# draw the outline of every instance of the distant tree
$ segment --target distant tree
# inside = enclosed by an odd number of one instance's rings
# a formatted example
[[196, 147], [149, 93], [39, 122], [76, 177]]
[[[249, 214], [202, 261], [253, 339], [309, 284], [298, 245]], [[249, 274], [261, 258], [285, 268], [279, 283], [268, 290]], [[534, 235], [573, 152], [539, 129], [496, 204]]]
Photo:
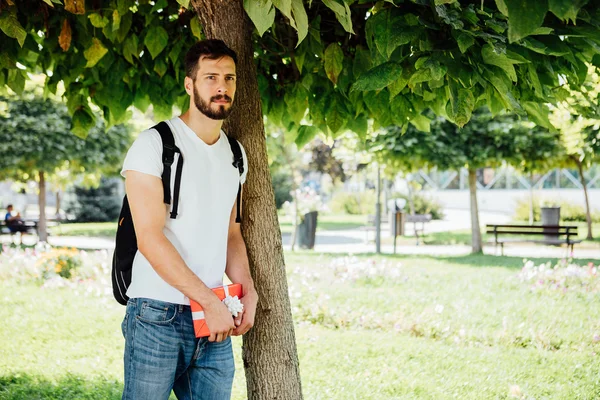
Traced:
[[318, 138], [311, 143], [312, 144], [308, 147], [312, 154], [311, 160], [309, 163], [309, 167], [311, 170], [319, 172], [323, 174], [328, 174], [334, 182], [338, 180], [342, 182], [346, 181], [346, 175], [344, 170], [342, 161], [336, 158], [333, 153], [334, 148], [339, 141], [334, 142], [334, 143], [331, 147]]
[[117, 173], [125, 153], [131, 142], [129, 130], [123, 125], [115, 126], [106, 131], [102, 118], [96, 119], [96, 124], [85, 140], [70, 133], [72, 121], [64, 105], [51, 99], [44, 99], [28, 93], [21, 98], [11, 97], [0, 97], [0, 102], [5, 104], [5, 112], [0, 113], [0, 178], [5, 179], [9, 178], [18, 181], [27, 181], [34, 180], [38, 182], [40, 215], [38, 228], [41, 241], [47, 241], [46, 207], [46, 184], [48, 179], [61, 172], [69, 171], [73, 183], [77, 175], [94, 174], [110, 175]]
[[560, 130], [565, 150], [565, 154], [562, 160], [563, 165], [577, 168], [584, 193], [587, 226], [588, 230], [586, 239], [593, 240], [592, 219], [587, 184], [584, 174], [592, 163], [600, 161], [600, 77], [590, 66], [587, 78], [581, 91], [564, 89], [560, 92], [562, 100], [554, 110], [551, 119], [553, 124]]
[[442, 118], [433, 119], [430, 133], [424, 133], [409, 127], [404, 134], [399, 134], [400, 127], [390, 127], [374, 138], [369, 146], [380, 161], [398, 170], [413, 171], [422, 168], [434, 167], [447, 170], [467, 168], [469, 173], [470, 202], [472, 237], [472, 251], [480, 254], [482, 247], [477, 198], [477, 169], [484, 167], [493, 167], [506, 163], [517, 165], [530, 162], [533, 157], [537, 160], [550, 157], [559, 150], [557, 135], [540, 135], [542, 129], [520, 121], [512, 114], [502, 114], [495, 117], [486, 109], [478, 109], [470, 121], [462, 129]]
[[106, 222], [117, 221], [120, 212], [121, 202], [119, 195], [119, 181], [113, 178], [102, 178], [99, 183], [98, 187], [87, 187], [78, 185], [73, 188], [73, 197], [66, 203], [66, 212], [73, 215], [76, 222]]

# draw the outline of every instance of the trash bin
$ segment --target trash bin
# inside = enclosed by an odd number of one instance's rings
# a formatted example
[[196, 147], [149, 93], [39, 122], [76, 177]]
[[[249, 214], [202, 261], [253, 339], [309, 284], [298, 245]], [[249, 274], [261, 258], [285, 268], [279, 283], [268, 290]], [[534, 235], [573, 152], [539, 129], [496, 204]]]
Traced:
[[307, 249], [313, 249], [315, 244], [317, 222], [318, 216], [318, 211], [313, 211], [304, 215], [301, 223], [297, 227], [296, 238], [296, 242], [299, 247]]
[[404, 235], [405, 229], [405, 214], [401, 211], [393, 211], [389, 213], [390, 229], [390, 234], [392, 237]]
[[[541, 221], [543, 226], [558, 226], [560, 223], [560, 207], [541, 207]], [[544, 228], [544, 236], [545, 240], [558, 239], [558, 228]]]
[[390, 236], [393, 237], [401, 235], [404, 235], [405, 215], [402, 211], [406, 204], [406, 199], [400, 198], [395, 198], [387, 201], [388, 218], [390, 225]]

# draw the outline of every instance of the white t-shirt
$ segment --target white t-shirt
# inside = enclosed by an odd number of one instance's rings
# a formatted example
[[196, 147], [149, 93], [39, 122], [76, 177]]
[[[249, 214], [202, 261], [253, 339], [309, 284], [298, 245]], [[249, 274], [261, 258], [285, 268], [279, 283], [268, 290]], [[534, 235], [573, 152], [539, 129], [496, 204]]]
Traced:
[[[167, 121], [173, 133], [176, 145], [181, 150], [184, 160], [180, 186], [178, 214], [175, 220], [170, 218], [171, 204], [166, 211], [164, 233], [177, 250], [189, 268], [210, 288], [221, 286], [226, 266], [227, 243], [230, 214], [235, 203], [238, 189], [238, 182], [245, 183], [248, 166], [245, 150], [241, 146], [244, 163], [244, 172], [240, 178], [239, 170], [232, 165], [233, 155], [228, 139], [222, 130], [216, 143], [209, 145], [199, 138], [178, 116], [177, 117]], [[189, 304], [189, 299], [176, 289], [168, 284], [158, 275], [145, 257], [138, 250], [133, 263], [132, 280], [126, 294], [131, 298], [144, 297], [179, 304]], [[163, 172], [162, 155], [162, 141], [158, 132], [154, 128], [141, 133], [128, 151], [121, 173], [124, 177], [127, 170], [134, 170], [161, 178]], [[176, 152], [174, 163], [171, 167], [171, 196], [172, 196], [178, 157]]]

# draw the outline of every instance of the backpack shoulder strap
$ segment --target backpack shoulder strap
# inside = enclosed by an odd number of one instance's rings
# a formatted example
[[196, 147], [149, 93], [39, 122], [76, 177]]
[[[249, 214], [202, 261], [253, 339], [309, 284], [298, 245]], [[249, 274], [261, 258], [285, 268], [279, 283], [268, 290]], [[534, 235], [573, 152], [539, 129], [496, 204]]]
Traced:
[[[226, 135], [228, 139], [233, 155], [233, 161], [232, 165], [239, 170], [240, 179], [244, 171], [244, 166], [243, 157], [239, 142], [235, 139], [231, 137]], [[241, 182], [239, 182], [237, 195], [236, 210], [236, 223], [241, 223], [241, 209]]]
[[175, 219], [177, 216], [179, 197], [181, 175], [183, 164], [183, 157], [180, 150], [175, 144], [173, 133], [166, 122], [163, 121], [153, 127], [158, 131], [161, 137], [163, 148], [162, 155], [163, 171], [162, 176], [164, 203], [170, 205], [171, 203], [170, 183], [171, 175], [171, 167], [174, 162], [175, 153], [179, 153], [179, 157], [176, 171], [174, 187], [173, 204], [172, 210], [170, 214], [170, 218]]
[[243, 157], [241, 149], [239, 142], [235, 139], [231, 137], [227, 136], [233, 155], [233, 161], [232, 165], [239, 170], [239, 174], [241, 178], [244, 171]]

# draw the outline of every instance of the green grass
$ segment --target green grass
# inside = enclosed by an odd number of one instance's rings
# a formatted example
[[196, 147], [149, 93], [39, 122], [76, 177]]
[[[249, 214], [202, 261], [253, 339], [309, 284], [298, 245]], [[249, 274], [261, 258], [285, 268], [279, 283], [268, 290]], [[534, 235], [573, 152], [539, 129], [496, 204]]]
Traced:
[[50, 228], [50, 234], [57, 236], [75, 236], [98, 237], [115, 237], [117, 226], [116, 222], [98, 222], [96, 223], [64, 223]]
[[[600, 335], [600, 294], [583, 290], [534, 290], [516, 278], [524, 262], [520, 258], [477, 255], [450, 257], [363, 256], [350, 258], [304, 252], [286, 253], [288, 279], [295, 322], [304, 396], [308, 399], [501, 399], [515, 398], [558, 399], [591, 399], [600, 397], [600, 343], [594, 335]], [[0, 399], [119, 399], [122, 385], [122, 361], [123, 339], [119, 328], [124, 309], [106, 295], [87, 291], [85, 286], [75, 289], [38, 287], [33, 284], [4, 279], [0, 286]], [[233, 399], [245, 399], [245, 383], [241, 357], [241, 340], [237, 337], [234, 342], [237, 370]]]
[[[317, 230], [345, 230], [356, 229], [367, 224], [367, 216], [365, 215], [330, 214], [319, 214], [317, 221]], [[292, 218], [286, 215], [279, 214], [280, 226], [282, 233], [291, 233], [293, 225], [292, 222]]]
[[[104, 222], [102, 223], [66, 223], [50, 228], [51, 235], [60, 236], [76, 236], [99, 237], [115, 237], [117, 225], [113, 222]], [[333, 214], [329, 215], [319, 215], [317, 228], [320, 230], [334, 230], [355, 229], [366, 224], [367, 216], [361, 215], [338, 215]], [[280, 215], [280, 224], [282, 233], [292, 233], [292, 221], [290, 217], [284, 215]]]

